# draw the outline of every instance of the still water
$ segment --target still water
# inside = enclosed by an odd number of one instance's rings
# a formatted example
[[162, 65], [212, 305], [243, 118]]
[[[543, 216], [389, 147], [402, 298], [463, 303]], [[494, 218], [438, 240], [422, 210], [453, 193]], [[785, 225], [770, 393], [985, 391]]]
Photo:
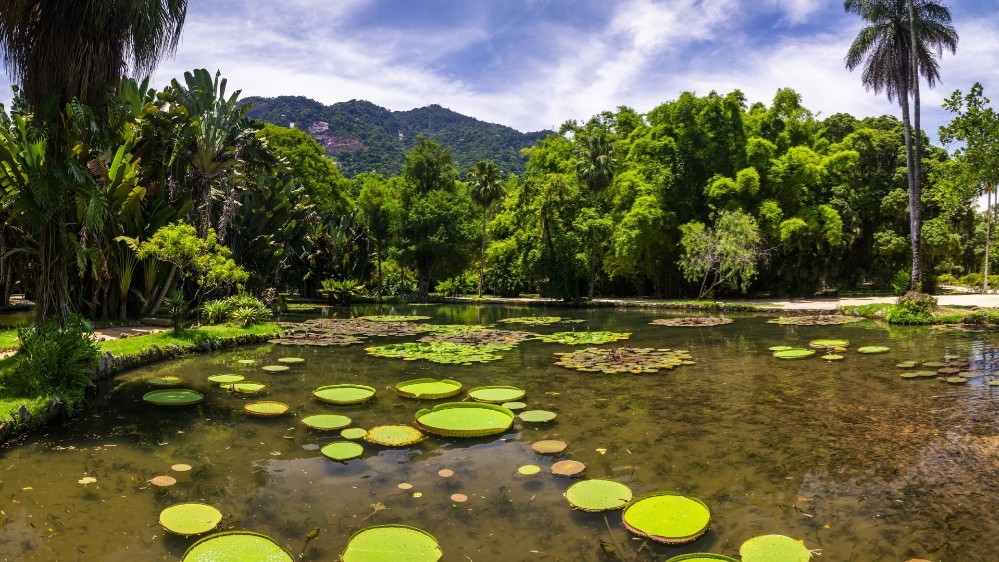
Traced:
[[[687, 349], [698, 363], [653, 375], [610, 375], [578, 372], [554, 365], [555, 354], [571, 347], [528, 340], [491, 363], [465, 366], [369, 357], [361, 346], [317, 348], [264, 345], [173, 361], [123, 374], [108, 384], [85, 417], [24, 439], [0, 452], [0, 560], [88, 561], [179, 560], [193, 540], [169, 535], [157, 524], [159, 511], [177, 502], [205, 502], [223, 511], [222, 528], [250, 529], [270, 535], [303, 561], [336, 561], [352, 532], [370, 524], [403, 523], [431, 532], [443, 547], [445, 562], [662, 560], [681, 553], [705, 551], [737, 556], [740, 543], [758, 534], [779, 533], [802, 540], [826, 561], [999, 561], [999, 388], [987, 384], [999, 370], [997, 335], [892, 328], [873, 322], [831, 327], [777, 326], [760, 316], [738, 316], [733, 324], [709, 328], [669, 328], [648, 324], [667, 313], [611, 310], [554, 310], [442, 306], [384, 309], [378, 313], [428, 315], [434, 323], [490, 324], [504, 317], [544, 314], [585, 319], [586, 323], [538, 327], [503, 326], [539, 332], [588, 329], [633, 332], [631, 339], [614, 345]], [[313, 413], [342, 413], [360, 427], [411, 422], [424, 403], [399, 397], [390, 388], [399, 381], [421, 377], [452, 378], [469, 388], [490, 383], [525, 388], [527, 407], [557, 411], [557, 420], [537, 426], [518, 423], [501, 436], [468, 440], [432, 436], [419, 445], [393, 450], [365, 443], [365, 456], [342, 464], [328, 460], [315, 449], [340, 437], [303, 428], [297, 420]], [[626, 482], [637, 495], [662, 489], [701, 498], [712, 510], [711, 531], [690, 545], [674, 548], [631, 538], [616, 513], [590, 514], [571, 510], [561, 495], [574, 480], [552, 476], [547, 467], [560, 458], [585, 462], [584, 476]], [[207, 397], [199, 406], [175, 409], [144, 406], [145, 378], [179, 374]], [[956, 387], [933, 379], [902, 379], [896, 364], [904, 360], [941, 361], [948, 355], [969, 362], [982, 375]], [[775, 345], [805, 345], [815, 338], [845, 338], [852, 342], [843, 362], [776, 360], [766, 348]], [[332, 383], [363, 383], [379, 389], [373, 403], [336, 407], [312, 400], [311, 390]], [[237, 398], [217, 389], [205, 377], [233, 371], [269, 385], [263, 397]], [[274, 420], [246, 417], [241, 405], [261, 398], [291, 404], [291, 414]], [[534, 454], [529, 444], [540, 439], [564, 439], [569, 449], [553, 458]], [[307, 359], [284, 373], [270, 374], [259, 369], [285, 355]], [[158, 489], [147, 482], [159, 474], [176, 476], [177, 485]], [[854, 350], [863, 345], [889, 345], [890, 353], [864, 356]], [[522, 464], [540, 464], [543, 473], [528, 477], [516, 474]], [[306, 533], [318, 526], [321, 534], [304, 549]], [[189, 473], [170, 470], [178, 462], [193, 466]], [[240, 367], [237, 359], [259, 359], [256, 366]], [[467, 503], [452, 503], [454, 492], [469, 496]], [[369, 345], [416, 338], [371, 339]], [[447, 480], [437, 474], [445, 467], [456, 473]], [[354, 314], [375, 314], [373, 308], [355, 308]]]

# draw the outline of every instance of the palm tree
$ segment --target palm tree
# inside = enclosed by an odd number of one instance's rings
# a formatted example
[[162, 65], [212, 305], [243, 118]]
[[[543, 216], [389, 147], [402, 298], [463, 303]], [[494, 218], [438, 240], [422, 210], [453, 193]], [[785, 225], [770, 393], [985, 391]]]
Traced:
[[8, 73], [20, 86], [24, 101], [41, 116], [46, 134], [45, 176], [47, 189], [21, 201], [37, 208], [30, 215], [39, 221], [36, 243], [40, 271], [36, 295], [36, 312], [40, 321], [54, 316], [61, 325], [66, 325], [70, 311], [70, 299], [68, 290], [69, 236], [68, 216], [78, 180], [67, 171], [67, 135], [60, 110], [73, 99], [99, 110], [104, 107], [107, 95], [127, 71], [143, 74], [151, 72], [162, 56], [176, 50], [186, 13], [187, 0], [102, 1], [94, 0], [9, 0], [0, 4], [0, 46]]
[[[862, 81], [865, 87], [877, 93], [884, 92], [889, 99], [900, 104], [905, 138], [909, 194], [912, 263], [911, 290], [920, 290], [922, 283], [920, 189], [921, 131], [920, 127], [919, 76], [924, 77], [931, 88], [939, 79], [939, 59], [944, 49], [955, 52], [958, 40], [956, 31], [951, 24], [950, 9], [932, 0], [845, 0], [845, 10], [859, 16], [870, 24], [862, 29], [852, 44], [845, 59], [847, 68], [852, 70], [863, 64]], [[910, 116], [909, 95], [914, 97], [914, 132]]]
[[469, 173], [471, 195], [473, 199], [483, 210], [483, 220], [478, 289], [478, 297], [482, 298], [484, 281], [484, 265], [486, 241], [486, 233], [488, 210], [493, 203], [502, 197], [504, 190], [502, 172], [497, 164], [487, 161], [480, 161], [473, 166]]
[[614, 145], [609, 140], [606, 131], [600, 130], [587, 133], [580, 133], [577, 138], [578, 142], [576, 168], [577, 178], [589, 188], [593, 194], [597, 194], [610, 185], [616, 168], [617, 162], [614, 156]]

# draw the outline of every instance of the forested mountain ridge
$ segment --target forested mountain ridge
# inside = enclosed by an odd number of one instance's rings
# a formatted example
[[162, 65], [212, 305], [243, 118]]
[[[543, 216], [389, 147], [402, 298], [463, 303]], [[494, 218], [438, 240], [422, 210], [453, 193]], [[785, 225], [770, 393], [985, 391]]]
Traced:
[[245, 100], [254, 105], [248, 113], [249, 117], [287, 127], [294, 126], [307, 132], [323, 146], [327, 154], [336, 160], [343, 174], [350, 177], [359, 173], [372, 171], [388, 176], [401, 174], [406, 150], [413, 148], [417, 135], [434, 140], [451, 150], [457, 168], [462, 174], [478, 161], [489, 160], [498, 164], [504, 173], [523, 174], [527, 158], [520, 153], [522, 149], [532, 146], [551, 131], [523, 133], [512, 128], [479, 120], [450, 110], [435, 104], [407, 111], [392, 111], [364, 100], [354, 100], [327, 105], [302, 96], [281, 96], [274, 98], [251, 97]]

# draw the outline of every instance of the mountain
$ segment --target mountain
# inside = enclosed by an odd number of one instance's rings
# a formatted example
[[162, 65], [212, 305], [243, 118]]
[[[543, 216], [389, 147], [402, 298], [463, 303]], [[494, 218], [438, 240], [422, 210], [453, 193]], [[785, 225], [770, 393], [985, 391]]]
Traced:
[[325, 147], [326, 153], [336, 161], [343, 175], [352, 176], [362, 172], [373, 171], [388, 176], [401, 174], [405, 152], [413, 146], [418, 135], [434, 140], [451, 150], [458, 171], [463, 176], [472, 165], [481, 160], [490, 160], [498, 164], [505, 173], [523, 174], [526, 158], [520, 154], [521, 149], [532, 146], [552, 131], [523, 133], [509, 127], [485, 122], [444, 108], [436, 104], [407, 111], [391, 111], [367, 101], [355, 100], [328, 105], [300, 96], [283, 96], [274, 98], [251, 97], [244, 100], [254, 105], [248, 113], [249, 117], [287, 127], [294, 126], [307, 132]]

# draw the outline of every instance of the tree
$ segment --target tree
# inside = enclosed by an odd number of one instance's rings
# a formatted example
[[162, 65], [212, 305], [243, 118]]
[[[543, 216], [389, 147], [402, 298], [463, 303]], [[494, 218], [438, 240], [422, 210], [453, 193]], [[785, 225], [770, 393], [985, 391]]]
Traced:
[[757, 273], [756, 263], [762, 255], [761, 237], [756, 221], [749, 215], [741, 211], [723, 212], [719, 215], [712, 230], [699, 222], [687, 223], [681, 227], [683, 252], [679, 264], [688, 281], [701, 281], [698, 298], [704, 298], [719, 287], [728, 286], [744, 293]]
[[362, 214], [367, 235], [374, 240], [377, 269], [377, 291], [376, 298], [380, 302], [382, 298], [382, 263], [384, 249], [392, 234], [393, 203], [396, 201], [391, 190], [391, 184], [381, 175], [370, 173], [358, 174], [355, 179], [361, 186], [357, 199], [357, 204]]
[[473, 166], [469, 173], [471, 195], [474, 202], [481, 207], [483, 212], [482, 235], [479, 270], [478, 291], [478, 297], [482, 298], [483, 290], [486, 241], [486, 232], [489, 207], [502, 197], [504, 186], [501, 169], [494, 162], [480, 161]]
[[177, 46], [186, 13], [187, 0], [153, 0], [142, 2], [100, 2], [92, 0], [21, 0], [3, 3], [0, 7], [0, 45], [8, 72], [20, 85], [26, 103], [40, 113], [47, 152], [44, 167], [46, 189], [37, 191], [31, 203], [37, 207], [34, 218], [42, 221], [37, 229], [37, 255], [40, 267], [36, 293], [36, 310], [39, 320], [54, 318], [64, 327], [70, 315], [69, 278], [69, 222], [66, 215], [74, 197], [76, 178], [65, 170], [69, 150], [61, 108], [75, 99], [98, 110], [103, 109], [108, 92], [128, 70], [142, 74], [151, 72], [161, 57], [172, 52]]
[[349, 181], [343, 177], [334, 161], [325, 154], [323, 147], [305, 132], [296, 128], [287, 128], [268, 123], [257, 133], [258, 137], [265, 138], [269, 147], [287, 160], [294, 174], [295, 181], [302, 186], [319, 214], [324, 217], [337, 217], [347, 213], [350, 207], [349, 194]]
[[983, 279], [983, 291], [988, 291], [992, 196], [999, 184], [999, 114], [989, 105], [990, 101], [983, 93], [983, 86], [976, 82], [969, 93], [964, 97], [958, 89], [944, 102], [943, 108], [956, 115], [948, 125], [939, 127], [939, 137], [944, 144], [963, 143], [963, 147], [956, 150], [955, 154], [965, 165], [960, 168], [974, 176], [969, 179], [979, 186], [978, 192], [985, 191], [987, 195], [984, 274]]
[[577, 139], [578, 145], [576, 151], [577, 160], [575, 166], [578, 179], [588, 187], [595, 195], [610, 185], [617, 165], [614, 146], [605, 130], [599, 128], [598, 130], [578, 133]]
[[[949, 9], [933, 0], [845, 0], [844, 5], [846, 11], [856, 14], [870, 24], [862, 29], [852, 44], [845, 59], [847, 68], [853, 70], [863, 64], [862, 83], [877, 94], [884, 91], [889, 100], [897, 101], [901, 108], [906, 146], [912, 261], [911, 288], [918, 291], [922, 285], [920, 165], [922, 132], [919, 128], [919, 75], [925, 77], [931, 88], [939, 79], [939, 58], [945, 48], [955, 53], [958, 37], [952, 25]], [[911, 121], [909, 100], [910, 94], [915, 98], [915, 132]]]

